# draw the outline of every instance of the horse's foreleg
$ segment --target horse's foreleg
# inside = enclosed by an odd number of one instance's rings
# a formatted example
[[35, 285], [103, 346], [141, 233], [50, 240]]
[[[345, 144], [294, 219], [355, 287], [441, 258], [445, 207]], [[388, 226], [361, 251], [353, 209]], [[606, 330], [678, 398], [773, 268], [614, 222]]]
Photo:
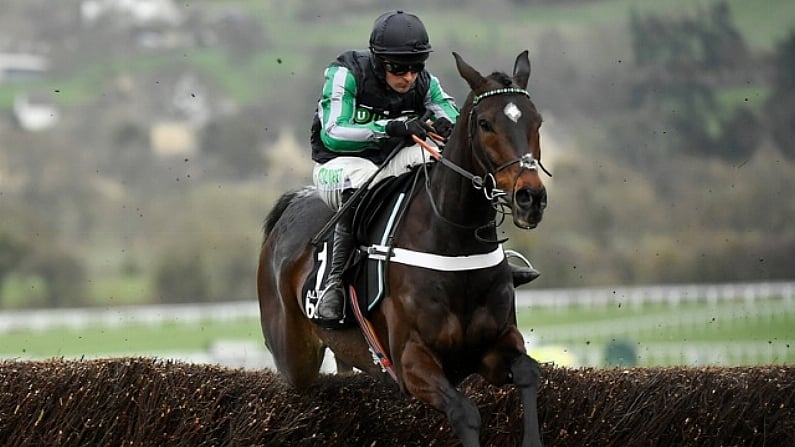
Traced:
[[350, 375], [354, 374], [353, 367], [349, 364], [345, 362], [335, 355], [336, 369], [336, 373], [339, 375]]
[[434, 408], [446, 415], [455, 433], [465, 447], [478, 447], [481, 423], [481, 417], [475, 404], [451, 384], [444, 374], [439, 361], [423, 344], [410, 342], [406, 346], [401, 356], [402, 369], [400, 374], [401, 384], [410, 395], [429, 404]]
[[542, 447], [537, 406], [538, 381], [540, 376], [540, 367], [537, 361], [527, 355], [524, 349], [524, 341], [518, 330], [509, 330], [500, 340], [483, 358], [480, 373], [489, 383], [498, 386], [507, 383], [514, 383], [518, 390], [523, 410], [523, 447]]
[[540, 374], [540, 367], [537, 361], [527, 355], [523, 354], [513, 359], [510, 366], [510, 370], [513, 383], [517, 386], [522, 404], [523, 410], [523, 447], [542, 447], [538, 418], [537, 401], [538, 381]]
[[449, 382], [445, 382], [445, 386], [441, 386], [440, 393], [444, 399], [444, 411], [452, 426], [453, 430], [461, 441], [464, 447], [474, 447], [479, 446], [479, 439], [481, 424], [481, 417], [475, 404], [463, 394], [452, 386]]

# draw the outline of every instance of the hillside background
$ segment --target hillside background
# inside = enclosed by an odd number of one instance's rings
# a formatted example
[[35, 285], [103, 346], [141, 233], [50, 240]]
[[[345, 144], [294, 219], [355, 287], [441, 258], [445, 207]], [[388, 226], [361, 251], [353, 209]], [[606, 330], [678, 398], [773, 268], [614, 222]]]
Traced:
[[[451, 54], [455, 50], [480, 71], [509, 70], [517, 53], [529, 48], [533, 69], [529, 89], [545, 120], [542, 130], [543, 162], [555, 176], [547, 181], [550, 203], [544, 222], [533, 232], [519, 232], [504, 224], [509, 246], [526, 254], [543, 274], [531, 288], [795, 279], [795, 3], [782, 0], [690, 1], [552, 0], [433, 1], [281, 0], [136, 0], [0, 0], [0, 69], [8, 68], [0, 80], [0, 308], [108, 305], [143, 303], [255, 300], [254, 279], [263, 219], [279, 194], [310, 182], [309, 125], [325, 66], [344, 48], [365, 48], [373, 19], [384, 10], [401, 6], [420, 15], [428, 27], [435, 52], [428, 65], [460, 103], [469, 90], [456, 72]], [[44, 69], [27, 72], [12, 69], [19, 54], [36, 56], [47, 63]], [[25, 104], [46, 107], [40, 130], [25, 125]]]

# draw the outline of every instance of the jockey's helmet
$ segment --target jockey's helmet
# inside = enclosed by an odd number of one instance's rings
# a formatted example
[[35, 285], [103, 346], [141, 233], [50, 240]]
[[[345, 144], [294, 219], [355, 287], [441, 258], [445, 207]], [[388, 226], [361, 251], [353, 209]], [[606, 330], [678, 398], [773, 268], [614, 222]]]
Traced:
[[429, 40], [428, 34], [422, 21], [414, 14], [400, 10], [383, 13], [375, 20], [369, 43], [372, 54], [381, 59], [399, 63], [420, 63], [426, 61], [432, 49]]

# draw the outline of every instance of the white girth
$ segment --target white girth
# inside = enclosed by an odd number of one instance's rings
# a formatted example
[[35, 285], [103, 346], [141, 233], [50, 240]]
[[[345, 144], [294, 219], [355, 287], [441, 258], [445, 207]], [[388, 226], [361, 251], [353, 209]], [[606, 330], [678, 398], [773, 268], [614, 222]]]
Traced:
[[370, 259], [385, 261], [393, 262], [430, 269], [442, 271], [461, 271], [481, 269], [495, 266], [501, 263], [506, 256], [501, 244], [493, 252], [463, 256], [447, 256], [415, 251], [401, 248], [393, 248], [383, 245], [370, 245], [366, 250]]

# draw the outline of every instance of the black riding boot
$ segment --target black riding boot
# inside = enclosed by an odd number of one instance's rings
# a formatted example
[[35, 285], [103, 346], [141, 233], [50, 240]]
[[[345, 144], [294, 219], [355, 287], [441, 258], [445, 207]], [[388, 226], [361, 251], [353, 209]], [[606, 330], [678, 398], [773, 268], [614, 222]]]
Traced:
[[514, 289], [515, 288], [534, 280], [540, 276], [540, 272], [533, 267], [529, 260], [518, 252], [517, 251], [508, 249], [509, 250], [505, 250], [506, 257], [517, 259], [525, 265], [521, 266], [509, 263], [512, 272]]
[[317, 316], [320, 320], [337, 321], [343, 319], [344, 301], [342, 275], [344, 268], [353, 247], [353, 239], [351, 227], [354, 211], [352, 207], [341, 215], [334, 228], [334, 238], [330, 266], [325, 288], [319, 300], [317, 310]]
[[512, 274], [513, 278], [513, 282], [514, 288], [530, 282], [534, 280], [540, 276], [540, 272], [532, 267], [526, 267], [511, 265]]

